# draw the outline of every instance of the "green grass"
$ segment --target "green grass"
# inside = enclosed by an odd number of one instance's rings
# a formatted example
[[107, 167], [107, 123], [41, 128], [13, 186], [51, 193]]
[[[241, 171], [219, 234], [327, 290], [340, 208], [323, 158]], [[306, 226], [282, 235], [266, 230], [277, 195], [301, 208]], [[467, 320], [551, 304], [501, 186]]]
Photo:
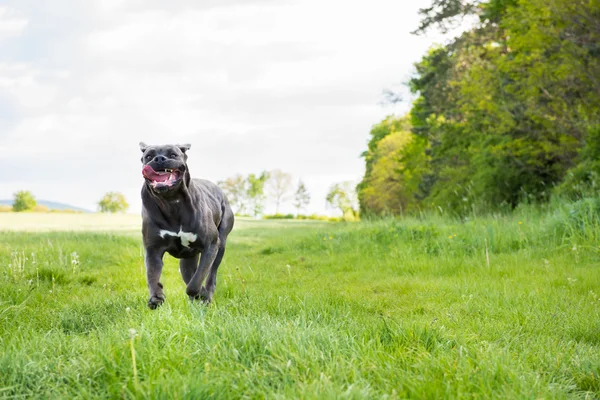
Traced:
[[600, 398], [600, 208], [595, 200], [562, 206], [552, 211], [521, 210], [512, 216], [478, 218], [464, 222], [435, 217], [340, 224], [312, 222], [240, 221], [229, 240], [213, 304], [209, 307], [188, 302], [175, 260], [167, 256], [163, 281], [168, 302], [155, 312], [145, 308], [147, 299], [140, 236], [138, 232], [0, 233], [0, 397], [81, 398], [458, 398]]

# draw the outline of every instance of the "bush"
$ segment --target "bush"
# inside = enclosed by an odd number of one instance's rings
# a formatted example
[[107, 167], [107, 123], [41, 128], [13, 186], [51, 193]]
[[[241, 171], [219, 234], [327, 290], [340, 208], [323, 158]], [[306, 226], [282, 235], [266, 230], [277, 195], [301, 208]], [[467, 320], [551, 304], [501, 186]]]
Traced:
[[60, 210], [56, 209], [52, 209], [48, 212], [53, 213], [61, 213], [76, 214], [80, 214], [85, 212], [77, 210], [69, 209], [64, 209]]
[[324, 221], [333, 222], [348, 221], [353, 220], [343, 217], [331, 217], [324, 215], [310, 214], [312, 215], [298, 215], [294, 216], [293, 214], [272, 214], [270, 215], [264, 215], [262, 219], [286, 219], [309, 220]]
[[98, 203], [100, 212], [107, 213], [111, 213], [124, 212], [128, 209], [129, 205], [126, 200], [123, 194], [116, 192], [108, 192]]
[[293, 219], [295, 218], [293, 214], [281, 214], [277, 213], [277, 214], [268, 215], [264, 215], [263, 218], [266, 219]]
[[16, 212], [32, 210], [37, 204], [35, 198], [31, 192], [27, 191], [21, 191], [14, 193], [14, 200], [12, 209]]

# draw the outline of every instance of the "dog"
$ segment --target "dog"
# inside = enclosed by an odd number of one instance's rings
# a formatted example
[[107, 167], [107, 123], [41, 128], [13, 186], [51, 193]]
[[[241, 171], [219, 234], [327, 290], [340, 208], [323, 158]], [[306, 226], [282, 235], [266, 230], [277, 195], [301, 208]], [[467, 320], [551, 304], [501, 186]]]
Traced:
[[[193, 300], [199, 299], [208, 304], [212, 300], [216, 287], [217, 270], [224, 256], [227, 238], [234, 226], [234, 215], [225, 194], [215, 183], [201, 179], [192, 179], [187, 164], [187, 153], [192, 145], [150, 145], [140, 142], [139, 146], [143, 154], [141, 160], [143, 165], [142, 172], [145, 181], [141, 191], [142, 205], [142, 230], [145, 253], [145, 262], [149, 294], [148, 307], [154, 310], [166, 300], [160, 280], [163, 266], [163, 257], [165, 252], [180, 260], [180, 271], [186, 286], [186, 294]], [[206, 277], [206, 285], [202, 285]]]

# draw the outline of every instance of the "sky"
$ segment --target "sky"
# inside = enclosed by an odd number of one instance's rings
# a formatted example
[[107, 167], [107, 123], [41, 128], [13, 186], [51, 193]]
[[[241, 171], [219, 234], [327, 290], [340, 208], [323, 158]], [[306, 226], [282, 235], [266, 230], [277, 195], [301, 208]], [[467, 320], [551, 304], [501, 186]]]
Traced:
[[[96, 211], [98, 201], [108, 191], [122, 192], [130, 204], [129, 212], [138, 213], [141, 209], [140, 191], [142, 183], [139, 141], [150, 144], [191, 143], [188, 164], [192, 176], [217, 181], [236, 175], [279, 169], [303, 180], [312, 197], [307, 212], [330, 213], [324, 201], [329, 186], [340, 181], [359, 182], [364, 172], [364, 161], [359, 155], [365, 150], [371, 127], [389, 114], [402, 114], [410, 108], [411, 96], [405, 84], [414, 73], [414, 65], [432, 44], [444, 42], [440, 34], [410, 35], [419, 22], [418, 9], [429, 5], [429, 1], [374, 0], [366, 1], [310, 0], [117, 0], [92, 1], [66, 0], [0, 0], [0, 153], [4, 166], [0, 179], [0, 199], [10, 199], [17, 190], [29, 190], [39, 199], [63, 202]], [[403, 93], [403, 103], [384, 106], [382, 92], [386, 88]], [[290, 201], [280, 210], [292, 211]], [[270, 203], [266, 212], [274, 211]]]

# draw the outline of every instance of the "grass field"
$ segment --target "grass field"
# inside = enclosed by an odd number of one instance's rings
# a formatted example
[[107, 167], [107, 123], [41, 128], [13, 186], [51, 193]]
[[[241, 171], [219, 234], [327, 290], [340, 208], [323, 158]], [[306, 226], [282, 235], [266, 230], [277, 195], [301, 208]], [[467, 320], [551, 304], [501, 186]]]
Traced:
[[[600, 398], [600, 210], [596, 201], [585, 201], [545, 211], [527, 209], [510, 216], [475, 218], [465, 222], [437, 216], [355, 223], [240, 221], [232, 234], [220, 272], [214, 303], [208, 307], [188, 302], [175, 260], [167, 256], [163, 281], [168, 302], [155, 312], [146, 308], [147, 296], [139, 230], [52, 232], [21, 232], [18, 220], [12, 222], [12, 230], [0, 234], [0, 397], [79, 398], [493, 398]], [[55, 228], [78, 229], [56, 221]]]

